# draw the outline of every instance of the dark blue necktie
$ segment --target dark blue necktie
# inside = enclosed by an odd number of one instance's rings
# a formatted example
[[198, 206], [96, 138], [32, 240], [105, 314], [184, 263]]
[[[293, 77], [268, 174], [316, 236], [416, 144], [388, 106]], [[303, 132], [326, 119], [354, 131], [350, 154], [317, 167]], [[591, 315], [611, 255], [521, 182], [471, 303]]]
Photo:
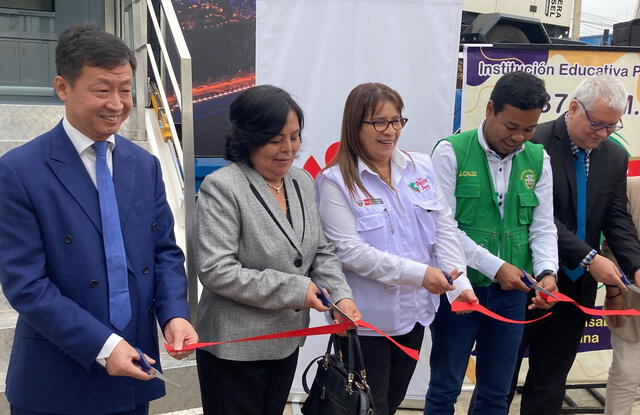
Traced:
[[[576, 189], [576, 236], [583, 241], [585, 239], [586, 219], [586, 201], [587, 187], [586, 164], [585, 166], [586, 152], [583, 150], [578, 150], [575, 155]], [[565, 274], [573, 281], [575, 281], [584, 274], [584, 269], [579, 266], [574, 269], [570, 269], [564, 267]]]
[[109, 293], [109, 314], [111, 324], [117, 329], [121, 331], [128, 325], [131, 319], [131, 307], [129, 297], [127, 264], [121, 229], [118, 209], [112, 177], [107, 162], [107, 153], [108, 141], [94, 142], [93, 146], [96, 154], [96, 179], [98, 191], [101, 216], [103, 242], [106, 261]]

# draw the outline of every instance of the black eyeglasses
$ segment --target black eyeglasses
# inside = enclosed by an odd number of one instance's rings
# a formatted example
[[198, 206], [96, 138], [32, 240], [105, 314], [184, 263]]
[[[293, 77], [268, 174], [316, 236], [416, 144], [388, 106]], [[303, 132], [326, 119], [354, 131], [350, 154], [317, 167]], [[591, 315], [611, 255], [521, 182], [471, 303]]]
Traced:
[[378, 132], [383, 132], [391, 125], [394, 130], [399, 130], [403, 128], [406, 124], [408, 119], [403, 117], [397, 119], [386, 121], [388, 120], [374, 121], [370, 121], [364, 120], [361, 122], [372, 125], [374, 129]]
[[621, 119], [616, 123], [609, 124], [598, 122], [593, 121], [590, 117], [588, 112], [585, 106], [581, 101], [577, 100], [582, 107], [585, 113], [586, 117], [590, 124], [590, 128], [594, 130], [598, 130], [605, 129], [610, 133], [612, 132], [621, 130], [623, 128], [623, 124]]

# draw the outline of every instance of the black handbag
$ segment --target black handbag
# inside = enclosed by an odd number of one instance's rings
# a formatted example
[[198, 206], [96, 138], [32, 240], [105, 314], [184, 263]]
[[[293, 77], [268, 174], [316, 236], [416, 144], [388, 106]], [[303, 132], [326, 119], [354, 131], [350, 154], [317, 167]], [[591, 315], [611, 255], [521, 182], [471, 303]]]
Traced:
[[[371, 415], [375, 414], [372, 395], [367, 381], [358, 336], [355, 330], [348, 330], [348, 350], [345, 361], [341, 350], [339, 338], [335, 333], [331, 335], [325, 354], [311, 361], [305, 370], [302, 377], [303, 387], [308, 396], [301, 409], [303, 414], [308, 415]], [[307, 373], [315, 361], [318, 365], [316, 376], [310, 390], [307, 383]], [[360, 371], [356, 372], [354, 359], [358, 359]], [[331, 354], [332, 346], [335, 353]]]

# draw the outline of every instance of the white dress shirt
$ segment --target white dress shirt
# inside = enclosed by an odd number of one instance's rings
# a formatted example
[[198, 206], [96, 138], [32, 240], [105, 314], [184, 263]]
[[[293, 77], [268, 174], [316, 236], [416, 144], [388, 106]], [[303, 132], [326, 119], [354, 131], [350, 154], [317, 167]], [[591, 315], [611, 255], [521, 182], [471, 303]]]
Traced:
[[[63, 121], [63, 127], [65, 131], [79, 155], [93, 183], [97, 188], [96, 179], [96, 166], [95, 168], [96, 155], [92, 146], [94, 141], [86, 136], [70, 124], [68, 120], [64, 116]], [[96, 361], [101, 365], [106, 366], [106, 358], [108, 358], [122, 337], [113, 332], [107, 339], [97, 356]], [[115, 137], [112, 135], [106, 139], [109, 143], [107, 151], [107, 163], [110, 171], [113, 172], [112, 152], [115, 145]]]
[[[547, 269], [557, 272], [558, 264], [557, 230], [554, 222], [553, 205], [553, 179], [549, 155], [543, 150], [544, 154], [542, 174], [534, 190], [540, 204], [533, 209], [533, 219], [529, 229], [529, 243], [532, 250], [534, 276]], [[489, 148], [482, 130], [484, 120], [478, 129], [478, 141], [485, 153], [494, 187], [499, 202], [500, 214], [504, 217], [504, 202], [508, 189], [513, 157], [525, 148], [522, 146], [512, 153], [503, 158]], [[455, 191], [457, 179], [457, 160], [451, 143], [443, 139], [436, 147], [432, 156], [432, 161], [448, 204], [455, 213], [456, 207]], [[477, 244], [460, 229], [460, 238], [467, 260], [467, 265], [477, 270], [492, 279], [505, 261], [491, 253], [485, 248]]]
[[[351, 271], [359, 276], [377, 281], [390, 287], [399, 287], [398, 304], [388, 304], [389, 308], [400, 308], [398, 326], [387, 334], [400, 335], [409, 332], [418, 320], [423, 325], [429, 325], [437, 309], [438, 296], [434, 296], [428, 310], [424, 308], [424, 303], [415, 293], [425, 290], [421, 288], [428, 265], [405, 257], [386, 252], [363, 241], [357, 229], [357, 221], [351, 209], [352, 201], [346, 199], [343, 190], [332, 181], [326, 179], [319, 182], [319, 210], [326, 236], [336, 247], [337, 253], [346, 271], [347, 277]], [[457, 224], [454, 220], [440, 187], [436, 185], [436, 200], [443, 208], [437, 211], [436, 242], [434, 249], [436, 259], [443, 270], [450, 271], [454, 268], [460, 271], [466, 271], [464, 255], [457, 236]], [[393, 212], [390, 207], [397, 205], [399, 209], [414, 209], [414, 206], [403, 206], [398, 196], [398, 191], [414, 191], [399, 185], [404, 171], [410, 162], [409, 156], [396, 149], [392, 155], [391, 166], [391, 182], [394, 190], [390, 191], [396, 203], [384, 202], [391, 212], [403, 217], [405, 212]], [[455, 291], [446, 292], [449, 300], [453, 301], [464, 290], [472, 288], [467, 276], [462, 276], [454, 281]], [[358, 173], [365, 183], [369, 178], [378, 181], [387, 189], [380, 177], [364, 163], [358, 162]], [[418, 229], [404, 228], [412, 232], [416, 247], [420, 245], [421, 237]], [[367, 331], [363, 330], [363, 334], [376, 335]], [[373, 197], [381, 197], [380, 193]], [[367, 188], [374, 194], [373, 189]]]

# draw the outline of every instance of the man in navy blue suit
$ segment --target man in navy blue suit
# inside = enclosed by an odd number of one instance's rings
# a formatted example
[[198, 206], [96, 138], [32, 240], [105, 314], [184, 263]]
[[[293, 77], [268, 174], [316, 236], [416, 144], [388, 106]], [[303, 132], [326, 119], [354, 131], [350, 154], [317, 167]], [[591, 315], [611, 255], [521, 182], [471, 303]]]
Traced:
[[[164, 383], [139, 368], [136, 347], [148, 354], [150, 363], [159, 361], [157, 321], [167, 342], [176, 349], [198, 341], [197, 335], [189, 321], [183, 254], [174, 240], [172, 214], [166, 201], [159, 163], [156, 158], [116, 133], [129, 114], [132, 106], [132, 84], [136, 63], [133, 54], [120, 39], [89, 24], [72, 26], [60, 35], [56, 53], [57, 76], [54, 81], [55, 90], [65, 105], [65, 117], [51, 130], [0, 157], [0, 283], [9, 302], [19, 313], [7, 379], [6, 393], [13, 414], [147, 414], [149, 401], [164, 396]], [[120, 280], [112, 278], [114, 251], [120, 252]], [[111, 190], [111, 205], [106, 202], [105, 181]], [[106, 211], [118, 226], [108, 226]], [[121, 303], [113, 302], [116, 285]], [[187, 353], [173, 353], [175, 358], [185, 357]], [[110, 234], [115, 245], [102, 237]]]

